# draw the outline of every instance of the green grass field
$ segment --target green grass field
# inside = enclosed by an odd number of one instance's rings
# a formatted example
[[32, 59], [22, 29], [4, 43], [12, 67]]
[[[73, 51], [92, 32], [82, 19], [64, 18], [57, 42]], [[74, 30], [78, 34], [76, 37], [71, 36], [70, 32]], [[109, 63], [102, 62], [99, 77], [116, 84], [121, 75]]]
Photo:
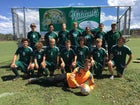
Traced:
[[[99, 79], [95, 79], [96, 86], [94, 90], [87, 96], [80, 96], [79, 93], [79, 89], [71, 89], [67, 91], [61, 87], [49, 87], [38, 85], [26, 85], [27, 81], [28, 80], [22, 80], [22, 78], [21, 78], [16, 81], [12, 81], [11, 79], [12, 79], [14, 75], [7, 66], [9, 65], [12, 59], [14, 53], [17, 48], [17, 46], [16, 42], [9, 41], [1, 41], [0, 44], [0, 77], [1, 75], [0, 84], [0, 105], [140, 105], [140, 70], [139, 63], [132, 63], [132, 61], [126, 70], [124, 75], [123, 78], [116, 78], [113, 80], [108, 79], [110, 78]], [[127, 44], [131, 49], [133, 53], [133, 59], [140, 57], [139, 53], [139, 44], [140, 38], [131, 38], [131, 39]], [[102, 73], [105, 75], [110, 73], [107, 70]]]

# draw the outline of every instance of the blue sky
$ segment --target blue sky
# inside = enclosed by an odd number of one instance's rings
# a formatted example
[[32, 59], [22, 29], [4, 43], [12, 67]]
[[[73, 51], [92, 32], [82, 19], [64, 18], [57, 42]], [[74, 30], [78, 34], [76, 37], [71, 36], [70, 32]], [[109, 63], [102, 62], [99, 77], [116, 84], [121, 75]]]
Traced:
[[[33, 7], [37, 8], [42, 7], [51, 7], [68, 6], [121, 6], [132, 6], [131, 24], [131, 28], [140, 28], [140, 14], [139, 10], [140, 4], [140, 0], [2, 0], [0, 4], [1, 4], [0, 9], [0, 33], [12, 33], [12, 29], [11, 8], [21, 8], [25, 7], [28, 8]], [[116, 17], [116, 14], [113, 14], [117, 11], [115, 9], [109, 10], [111, 9], [103, 9], [101, 14], [102, 16], [102, 22], [105, 23], [106, 30], [109, 30], [111, 21], [112, 22], [115, 21]], [[120, 11], [124, 11], [123, 9]]]

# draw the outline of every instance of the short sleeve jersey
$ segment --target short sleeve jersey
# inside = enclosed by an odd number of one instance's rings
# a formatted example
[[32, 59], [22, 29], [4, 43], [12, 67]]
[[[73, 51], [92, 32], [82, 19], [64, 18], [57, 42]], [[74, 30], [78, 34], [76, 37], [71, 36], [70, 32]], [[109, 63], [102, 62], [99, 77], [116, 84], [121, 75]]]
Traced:
[[81, 35], [81, 31], [77, 29], [78, 30], [71, 30], [69, 33], [69, 38], [71, 42], [72, 45], [74, 46], [78, 46], [79, 45], [78, 40], [78, 39]]
[[53, 48], [49, 47], [47, 47], [44, 53], [46, 55], [46, 59], [49, 63], [50, 62], [56, 63], [57, 59], [57, 58], [59, 55], [59, 51], [58, 47], [54, 46]]
[[35, 31], [36, 32], [31, 31], [29, 33], [28, 31], [27, 37], [30, 41], [30, 44], [33, 45], [37, 42], [38, 42], [41, 37], [40, 33]]
[[78, 46], [76, 50], [77, 60], [79, 62], [83, 65], [84, 65], [84, 60], [88, 57], [89, 53], [89, 48], [86, 46], [83, 47], [83, 48], [79, 46]]
[[85, 45], [89, 47], [89, 48], [92, 47], [93, 41], [94, 41], [94, 37], [90, 34], [87, 34], [86, 32], [83, 32], [82, 36], [84, 37], [86, 42], [85, 41]]
[[112, 29], [111, 31], [107, 32], [106, 39], [106, 40], [108, 44], [108, 49], [110, 50], [113, 45], [117, 44], [117, 41], [120, 36], [122, 36], [122, 34], [117, 30], [113, 33]]
[[104, 58], [105, 57], [107, 57], [107, 53], [105, 49], [101, 47], [99, 50], [96, 46], [94, 49], [93, 47], [93, 52], [92, 50], [91, 55], [96, 62], [103, 64]]
[[96, 31], [95, 39], [99, 38], [102, 39], [102, 47], [106, 48], [105, 47], [105, 38], [106, 34], [103, 30], [103, 32], [98, 31], [97, 33]]
[[[71, 88], [75, 88], [77, 83], [78, 84], [80, 85], [86, 82], [88, 82], [91, 89], [92, 88], [93, 88], [94, 83], [94, 79], [93, 76], [89, 70], [87, 71], [85, 71], [81, 68], [75, 68], [73, 72], [71, 73], [67, 73], [67, 82], [69, 87]], [[75, 77], [72, 76], [72, 74], [75, 74]]]
[[37, 62], [40, 63], [43, 61], [44, 51], [42, 48], [39, 52], [37, 49], [34, 53], [34, 59], [37, 59]]
[[49, 46], [49, 40], [50, 38], [54, 38], [57, 43], [58, 37], [58, 36], [56, 32], [49, 32], [47, 33], [46, 33], [44, 37], [45, 39], [46, 45]]
[[19, 47], [16, 52], [16, 53], [14, 54], [19, 55], [19, 61], [21, 61], [26, 64], [29, 64], [31, 58], [33, 54], [33, 51], [31, 47], [23, 48], [25, 47]]
[[60, 56], [62, 57], [66, 65], [71, 65], [72, 61], [73, 61], [75, 56], [75, 51], [74, 53], [73, 49], [70, 48], [70, 50], [68, 50], [65, 48], [63, 49], [62, 50]]
[[114, 45], [111, 50], [111, 54], [113, 54], [113, 59], [115, 62], [115, 64], [120, 65], [120, 64], [124, 66], [125, 65], [126, 57], [127, 55], [131, 55], [132, 53], [129, 47], [125, 45], [121, 46], [123, 47], [118, 47], [118, 45]]
[[68, 40], [68, 36], [69, 32], [68, 30], [64, 31], [60, 31], [58, 34], [59, 41], [59, 45], [65, 45], [65, 41]]

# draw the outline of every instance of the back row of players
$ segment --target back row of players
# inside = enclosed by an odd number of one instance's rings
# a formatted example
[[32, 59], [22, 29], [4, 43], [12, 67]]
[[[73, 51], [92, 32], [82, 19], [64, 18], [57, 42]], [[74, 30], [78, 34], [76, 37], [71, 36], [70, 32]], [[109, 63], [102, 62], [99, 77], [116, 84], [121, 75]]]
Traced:
[[[78, 24], [75, 21], [73, 24], [73, 28], [69, 33], [66, 29], [66, 25], [64, 22], [62, 25], [62, 31], [59, 32], [58, 35], [54, 32], [54, 28], [53, 24], [49, 24], [49, 30], [44, 36], [46, 47], [45, 51], [42, 49], [43, 45], [41, 42], [38, 42], [41, 36], [38, 32], [35, 31], [36, 25], [31, 23], [30, 28], [31, 26], [31, 31], [27, 34], [28, 39], [23, 39], [22, 42], [23, 46], [17, 49], [16, 53], [15, 53], [11, 67], [16, 76], [16, 78], [15, 79], [19, 77], [19, 74], [16, 67], [20, 67], [22, 71], [23, 72], [28, 75], [34, 75], [34, 69], [38, 69], [38, 76], [42, 75], [43, 73], [47, 76], [51, 76], [54, 75], [54, 70], [59, 67], [61, 68], [62, 73], [67, 72], [72, 72], [73, 68], [77, 66], [82, 67], [83, 67], [85, 58], [88, 58], [92, 60], [92, 65], [91, 72], [95, 74], [99, 77], [103, 74], [102, 73], [108, 58], [108, 65], [111, 76], [110, 78], [112, 79], [114, 78], [113, 67], [115, 65], [117, 69], [117, 74], [120, 78], [122, 75], [124, 70], [130, 62], [132, 58], [132, 54], [130, 49], [126, 46], [123, 44], [125, 44], [125, 40], [122, 36], [120, 32], [116, 29], [116, 25], [115, 23], [111, 24], [111, 29], [109, 32], [105, 33], [103, 30], [104, 26], [103, 23], [99, 24], [99, 28], [96, 32], [92, 32], [88, 26], [82, 34], [81, 31], [77, 29]], [[126, 56], [128, 53], [129, 57], [128, 62], [124, 62], [126, 61]], [[18, 61], [16, 61], [16, 58], [18, 54], [20, 57]], [[108, 48], [109, 58], [107, 52], [106, 44], [108, 45]], [[29, 43], [30, 47], [27, 47]], [[31, 49], [32, 47], [33, 51]]]

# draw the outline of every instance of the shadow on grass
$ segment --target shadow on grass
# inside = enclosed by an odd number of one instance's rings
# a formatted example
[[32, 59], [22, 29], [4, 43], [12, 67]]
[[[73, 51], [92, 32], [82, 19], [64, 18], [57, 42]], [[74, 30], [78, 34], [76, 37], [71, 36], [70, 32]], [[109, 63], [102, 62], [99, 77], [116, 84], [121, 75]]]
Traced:
[[[109, 79], [111, 75], [109, 74], [101, 74], [103, 75], [99, 76], [94, 75], [94, 78], [97, 79], [104, 79], [108, 78]], [[115, 78], [120, 78], [116, 75], [114, 75]]]
[[12, 80], [16, 77], [13, 75], [5, 75], [7, 76], [3, 76], [1, 77], [3, 81], [7, 81]]
[[77, 96], [87, 96], [85, 95], [84, 95], [80, 92], [75, 92], [70, 89], [71, 88], [66, 87], [62, 87], [62, 89], [63, 91], [72, 93], [76, 95]]

